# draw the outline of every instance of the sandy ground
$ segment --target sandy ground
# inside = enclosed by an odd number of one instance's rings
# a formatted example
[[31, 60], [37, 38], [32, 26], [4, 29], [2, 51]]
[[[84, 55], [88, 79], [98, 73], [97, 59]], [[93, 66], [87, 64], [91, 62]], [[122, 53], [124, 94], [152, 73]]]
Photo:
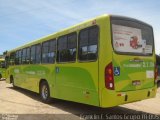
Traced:
[[[5, 120], [8, 118], [6, 117], [17, 120], [29, 120], [27, 119], [34, 120], [63, 120], [88, 119], [101, 119], [101, 117], [105, 118], [106, 119], [110, 119], [107, 117], [114, 117], [111, 115], [120, 115], [115, 117], [121, 117], [121, 115], [140, 115], [138, 114], [145, 115], [149, 115], [145, 117], [153, 117], [158, 120], [160, 119], [160, 90], [159, 88], [157, 93], [156, 98], [149, 99], [133, 103], [131, 103], [111, 108], [104, 109], [96, 107], [86, 105], [77, 103], [60, 100], [56, 100], [54, 101], [50, 104], [45, 104], [40, 101], [40, 98], [38, 94], [22, 89], [19, 88], [13, 89], [11, 85], [6, 83], [4, 82], [6, 81], [0, 81], [0, 120]], [[115, 118], [113, 119], [117, 119], [119, 118]]]

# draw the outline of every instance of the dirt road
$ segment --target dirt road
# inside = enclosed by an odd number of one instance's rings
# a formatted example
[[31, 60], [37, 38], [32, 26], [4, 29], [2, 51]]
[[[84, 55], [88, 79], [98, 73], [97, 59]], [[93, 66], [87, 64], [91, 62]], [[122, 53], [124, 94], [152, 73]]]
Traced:
[[[114, 115], [123, 115], [125, 114], [132, 115], [136, 114], [137, 116], [138, 114], [149, 115], [155, 117], [155, 119], [160, 119], [160, 90], [159, 88], [157, 94], [156, 98], [145, 100], [139, 102], [131, 103], [123, 105], [116, 107], [104, 109], [86, 105], [81, 104], [77, 103], [60, 100], [53, 101], [51, 104], [45, 104], [41, 102], [38, 94], [25, 90], [19, 88], [15, 89], [13, 89], [11, 85], [6, 83], [4, 82], [6, 81], [0, 81], [0, 120], [2, 119], [3, 120], [8, 117], [11, 118], [15, 117], [14, 118], [19, 120], [23, 119], [24, 120], [29, 120], [27, 119], [34, 120], [64, 120], [64, 118], [67, 120], [84, 119], [101, 118], [101, 116], [86, 116], [92, 114], [97, 114], [99, 115], [103, 113], [103, 115]], [[109, 117], [107, 116], [106, 120]]]

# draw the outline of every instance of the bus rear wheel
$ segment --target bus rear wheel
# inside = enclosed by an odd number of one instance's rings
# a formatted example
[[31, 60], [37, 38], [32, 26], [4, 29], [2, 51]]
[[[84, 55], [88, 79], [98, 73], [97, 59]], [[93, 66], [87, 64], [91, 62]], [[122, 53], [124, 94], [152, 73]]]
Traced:
[[40, 86], [40, 92], [41, 100], [45, 103], [50, 103], [51, 102], [50, 93], [49, 87], [47, 82], [45, 81], [43, 81]]

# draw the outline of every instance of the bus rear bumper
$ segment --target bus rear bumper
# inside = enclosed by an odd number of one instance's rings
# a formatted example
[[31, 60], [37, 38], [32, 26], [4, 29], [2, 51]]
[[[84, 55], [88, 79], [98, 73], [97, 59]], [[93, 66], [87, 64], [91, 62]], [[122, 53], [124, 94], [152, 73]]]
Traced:
[[146, 89], [133, 91], [119, 92], [118, 92], [111, 90], [107, 90], [105, 87], [102, 91], [102, 95], [100, 107], [104, 107], [103, 108], [107, 107], [111, 107], [119, 105], [128, 103], [142, 100], [155, 97], [157, 89], [155, 85], [154, 87]]

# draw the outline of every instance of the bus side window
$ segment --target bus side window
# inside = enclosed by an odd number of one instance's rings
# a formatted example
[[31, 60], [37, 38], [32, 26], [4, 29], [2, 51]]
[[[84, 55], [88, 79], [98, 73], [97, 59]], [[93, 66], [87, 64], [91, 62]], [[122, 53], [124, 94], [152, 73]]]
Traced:
[[48, 59], [49, 59], [48, 62], [51, 63], [55, 63], [56, 53], [56, 40], [53, 40], [49, 41], [49, 46]]
[[57, 48], [58, 49], [57, 52], [57, 61], [60, 62], [71, 62], [76, 60], [76, 53], [77, 39], [77, 35], [74, 31], [74, 33], [71, 33], [67, 35], [59, 37], [58, 39], [58, 43]]
[[88, 49], [88, 45], [87, 47], [88, 43], [88, 33], [89, 35], [88, 31], [89, 33], [88, 29], [83, 29], [85, 30], [81, 30], [79, 36], [79, 60], [87, 60]]
[[41, 44], [37, 44], [36, 47], [36, 52], [35, 57], [36, 55], [35, 59], [35, 63], [38, 64], [41, 62]]
[[67, 36], [63, 36], [58, 38], [57, 49], [57, 61], [60, 62], [66, 62], [67, 60]]
[[9, 65], [14, 65], [15, 63], [15, 53], [11, 53], [9, 59]]
[[42, 44], [42, 63], [48, 63], [48, 58], [49, 46], [49, 42], [48, 41], [43, 43]]
[[22, 64], [26, 64], [26, 49], [25, 47], [22, 51]]
[[27, 49], [26, 52], [27, 52], [26, 55], [26, 64], [29, 64], [30, 62], [30, 47], [27, 47], [29, 48], [25, 48]]
[[31, 45], [31, 57], [30, 55], [31, 59], [30, 57], [30, 63], [33, 64], [35, 63], [36, 50], [36, 48], [34, 44], [32, 47]]
[[43, 43], [42, 44], [42, 63], [54, 63], [55, 61], [56, 47], [56, 40], [54, 39], [55, 40], [50, 40]]
[[97, 47], [98, 43], [98, 27], [94, 27], [90, 29], [89, 32], [89, 37], [88, 52], [88, 58], [89, 60], [93, 60], [97, 59], [97, 53], [98, 45]]
[[84, 61], [91, 60], [95, 60], [97, 59], [98, 43], [98, 31], [99, 31], [97, 26], [93, 26], [88, 28], [87, 28], [80, 31], [79, 38], [79, 60]]
[[20, 49], [18, 53], [19, 55], [18, 59], [19, 57], [19, 66], [22, 62], [22, 51]]
[[21, 57], [22, 53], [21, 55], [21, 50], [17, 50], [19, 51], [16, 51], [16, 55], [15, 64], [17, 65], [21, 64]]
[[20, 52], [16, 51], [15, 62], [16, 66], [17, 65], [19, 64], [19, 53]]
[[68, 36], [68, 40], [67, 44], [69, 45], [67, 45], [68, 51], [68, 61], [75, 61], [76, 59], [76, 54], [77, 40], [77, 34], [75, 33], [70, 34]]

